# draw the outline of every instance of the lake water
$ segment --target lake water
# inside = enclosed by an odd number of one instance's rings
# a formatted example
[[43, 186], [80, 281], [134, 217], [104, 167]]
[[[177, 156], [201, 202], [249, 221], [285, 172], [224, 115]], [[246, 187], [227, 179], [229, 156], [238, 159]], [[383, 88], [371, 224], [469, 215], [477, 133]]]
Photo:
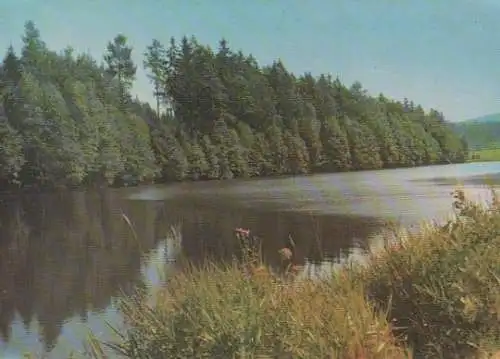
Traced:
[[457, 181], [465, 184], [475, 198], [488, 195], [483, 183], [500, 184], [500, 162], [479, 163], [272, 179], [261, 179], [182, 184], [100, 191], [29, 195], [3, 195], [0, 199], [0, 358], [19, 358], [23, 352], [47, 353], [50, 358], [62, 358], [73, 348], [80, 349], [89, 329], [108, 337], [105, 321], [118, 324], [119, 317], [115, 309], [116, 300], [138, 287], [159, 283], [157, 268], [175, 270], [175, 244], [167, 239], [171, 226], [178, 228], [182, 239], [181, 254], [196, 264], [210, 257], [214, 260], [228, 260], [240, 249], [233, 230], [238, 227], [248, 228], [262, 240], [266, 260], [272, 264], [278, 261], [277, 250], [285, 245], [287, 238], [291, 235], [296, 245], [295, 261], [306, 266], [340, 262], [345, 259], [362, 255], [385, 224], [394, 221], [407, 226], [416, 224], [423, 219], [444, 218], [450, 213], [452, 200], [450, 193]]

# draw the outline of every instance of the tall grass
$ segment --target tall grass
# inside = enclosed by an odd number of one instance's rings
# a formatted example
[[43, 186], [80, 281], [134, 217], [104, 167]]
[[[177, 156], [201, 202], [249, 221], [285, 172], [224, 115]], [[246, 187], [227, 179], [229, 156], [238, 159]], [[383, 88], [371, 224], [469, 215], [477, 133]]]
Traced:
[[442, 227], [430, 227], [417, 234], [399, 234], [396, 242], [382, 251], [371, 256], [367, 267], [356, 271], [357, 280], [364, 282], [368, 300], [377, 307], [389, 309], [388, 321], [395, 324], [394, 332], [396, 336], [404, 338], [407, 344], [414, 348], [425, 357], [453, 357], [459, 354], [469, 357], [476, 354], [480, 348], [488, 347], [492, 348], [500, 343], [500, 243], [500, 214], [497, 197], [493, 192], [493, 202], [488, 206], [473, 203], [466, 200], [462, 191], [455, 193], [457, 217]]
[[120, 307], [128, 325], [119, 331], [120, 339], [115, 343], [100, 344], [94, 339], [91, 346], [94, 358], [104, 358], [101, 345], [107, 345], [122, 356], [130, 358], [361, 358], [477, 358], [500, 350], [500, 212], [497, 197], [488, 205], [475, 204], [468, 201], [460, 190], [455, 195], [456, 216], [444, 226], [432, 225], [417, 234], [398, 232], [394, 242], [371, 254], [367, 262], [336, 271], [328, 279], [300, 280], [293, 276], [294, 263], [286, 263], [291, 248], [282, 251], [285, 264], [283, 272], [272, 272], [252, 250], [251, 233], [239, 230], [238, 234], [245, 248], [245, 260], [221, 265], [207, 264], [201, 267], [189, 267], [169, 280], [167, 286], [158, 292], [154, 305], [141, 294], [123, 301]]

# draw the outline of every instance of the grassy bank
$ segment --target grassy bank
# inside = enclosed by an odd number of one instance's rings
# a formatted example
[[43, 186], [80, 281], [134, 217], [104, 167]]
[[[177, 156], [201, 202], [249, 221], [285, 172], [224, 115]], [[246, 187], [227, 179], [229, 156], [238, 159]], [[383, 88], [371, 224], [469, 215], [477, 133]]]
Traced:
[[487, 148], [479, 150], [471, 151], [470, 155], [469, 156], [469, 162], [477, 162], [496, 161], [500, 161], [500, 147], [498, 148]]
[[[500, 349], [500, 209], [495, 199], [489, 206], [469, 203], [458, 190], [456, 197], [457, 216], [444, 227], [430, 226], [417, 234], [398, 233], [394, 242], [371, 254], [366, 263], [351, 266], [333, 274], [330, 278], [318, 280], [299, 280], [294, 277], [295, 267], [287, 261], [287, 249], [283, 249], [284, 270], [278, 273], [261, 264], [251, 251], [244, 261], [223, 266], [208, 264], [202, 268], [191, 268], [177, 275], [159, 292], [153, 306], [140, 297], [123, 302], [121, 309], [130, 327], [119, 332], [122, 339], [112, 347], [128, 358], [381, 358], [484, 358]], [[90, 347], [94, 357], [101, 357], [99, 344], [92, 340]], [[250, 243], [251, 233], [240, 231], [239, 236], [243, 243]]]

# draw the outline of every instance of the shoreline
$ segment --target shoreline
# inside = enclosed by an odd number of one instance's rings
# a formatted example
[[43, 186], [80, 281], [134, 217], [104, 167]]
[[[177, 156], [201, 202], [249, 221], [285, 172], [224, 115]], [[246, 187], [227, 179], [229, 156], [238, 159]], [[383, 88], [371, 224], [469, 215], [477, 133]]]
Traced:
[[[227, 183], [233, 181], [269, 180], [276, 179], [301, 178], [319, 175], [328, 175], [348, 173], [359, 173], [381, 171], [409, 169], [413, 169], [429, 167], [459, 165], [473, 163], [479, 163], [484, 161], [466, 161], [465, 162], [449, 163], [437, 163], [414, 166], [409, 166], [391, 167], [376, 169], [369, 169], [351, 170], [331, 172], [321, 171], [314, 172], [296, 175], [290, 174], [282, 174], [262, 176], [239, 177], [227, 179], [207, 179], [197, 180], [187, 179], [179, 181], [151, 181], [143, 182], [132, 185], [99, 185], [93, 184], [89, 185], [67, 186], [40, 186], [37, 184], [22, 186], [17, 186], [13, 185], [0, 188], [0, 196], [24, 194], [37, 194], [56, 193], [76, 191], [87, 191], [114, 190], [138, 188], [154, 185], [177, 185], [197, 183]], [[500, 160], [485, 161], [490, 162], [500, 161]]]

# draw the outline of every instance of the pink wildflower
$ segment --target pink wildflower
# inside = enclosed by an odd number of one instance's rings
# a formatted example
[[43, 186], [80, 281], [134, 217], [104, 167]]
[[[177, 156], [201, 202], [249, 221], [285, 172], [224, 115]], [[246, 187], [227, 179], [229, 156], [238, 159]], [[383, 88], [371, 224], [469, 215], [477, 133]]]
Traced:
[[282, 260], [289, 260], [292, 258], [293, 254], [291, 250], [289, 248], [285, 247], [281, 249], [278, 252]]
[[237, 228], [236, 227], [235, 231], [237, 234], [245, 236], [249, 236], [250, 232], [250, 230], [249, 229]]

